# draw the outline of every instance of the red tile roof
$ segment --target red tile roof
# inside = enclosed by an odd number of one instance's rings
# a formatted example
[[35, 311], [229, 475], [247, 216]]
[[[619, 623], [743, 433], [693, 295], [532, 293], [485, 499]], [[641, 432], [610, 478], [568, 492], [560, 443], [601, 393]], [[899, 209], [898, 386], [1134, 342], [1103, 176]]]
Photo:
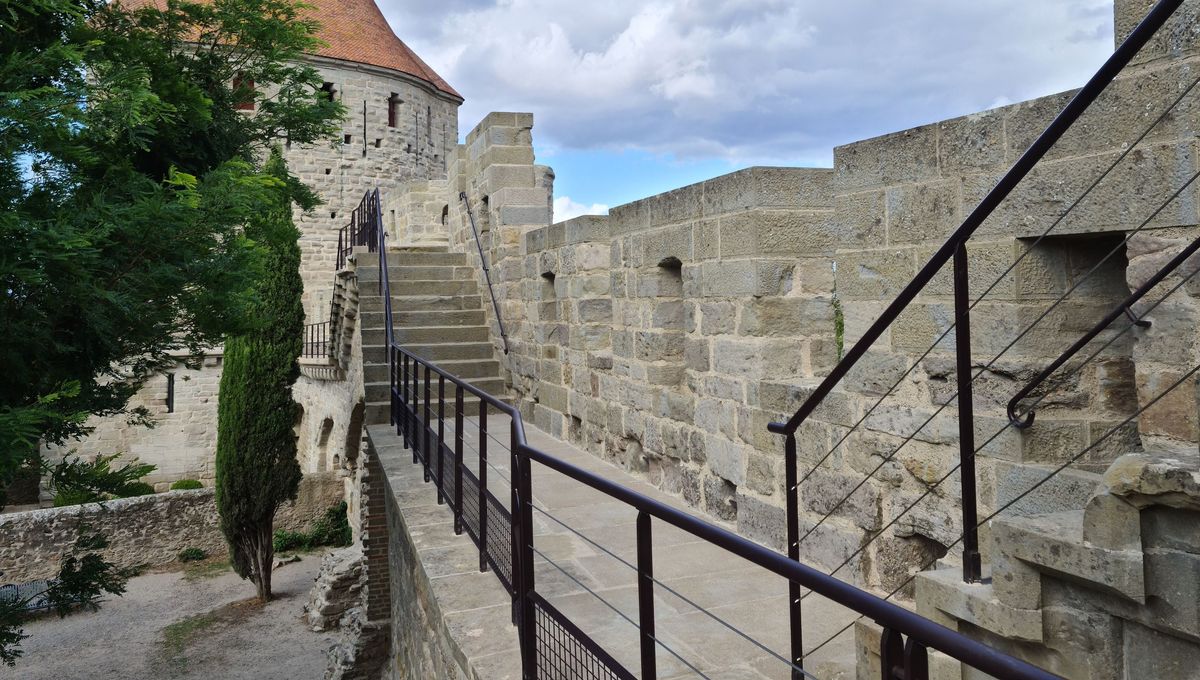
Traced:
[[[328, 45], [316, 51], [319, 56], [365, 64], [402, 72], [432, 84], [437, 90], [461, 99], [460, 95], [443, 79], [394, 34], [383, 15], [373, 0], [304, 0], [314, 8], [308, 11], [321, 25], [317, 36]], [[164, 0], [119, 0], [125, 7], [134, 8], [151, 5], [164, 7]]]

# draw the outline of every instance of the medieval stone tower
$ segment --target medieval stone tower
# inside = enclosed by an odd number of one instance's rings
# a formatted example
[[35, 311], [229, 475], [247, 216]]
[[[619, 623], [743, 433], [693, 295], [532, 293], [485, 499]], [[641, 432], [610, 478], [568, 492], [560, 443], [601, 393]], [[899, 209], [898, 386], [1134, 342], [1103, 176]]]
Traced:
[[[307, 59], [324, 77], [323, 91], [345, 105], [347, 112], [341, 132], [331, 143], [311, 146], [287, 145], [286, 154], [291, 170], [325, 201], [310, 214], [295, 214], [301, 238], [305, 312], [310, 322], [329, 319], [339, 230], [344, 227], [366, 191], [377, 187], [386, 192], [413, 180], [439, 180], [446, 176], [447, 155], [456, 148], [458, 136], [457, 109], [464, 99], [396, 35], [373, 0], [309, 0], [310, 12], [321, 25], [318, 37], [327, 45]], [[129, 426], [121, 416], [98, 420], [91, 436], [66, 448], [84, 457], [119, 452], [158, 467], [147, 479], [162, 489], [177, 479], [212, 480], [222, 350], [217, 347], [204, 357], [200, 369], [184, 368], [152, 378], [129, 406], [145, 406], [158, 424], [153, 430]], [[60, 458], [66, 451], [56, 449], [44, 451], [48, 459]], [[142, 5], [156, 0], [139, 0], [126, 4]]]
[[455, 149], [458, 137], [457, 109], [464, 99], [395, 35], [373, 0], [314, 0], [312, 11], [322, 26], [318, 37], [329, 45], [309, 58], [323, 75], [325, 92], [343, 103], [348, 111], [340, 137], [330, 146], [289, 147], [287, 157], [292, 170], [326, 202], [312, 214], [296, 217], [301, 236], [306, 311], [310, 319], [320, 320], [328, 316], [338, 232], [366, 191], [378, 187], [385, 192], [407, 181], [445, 178], [447, 155]]

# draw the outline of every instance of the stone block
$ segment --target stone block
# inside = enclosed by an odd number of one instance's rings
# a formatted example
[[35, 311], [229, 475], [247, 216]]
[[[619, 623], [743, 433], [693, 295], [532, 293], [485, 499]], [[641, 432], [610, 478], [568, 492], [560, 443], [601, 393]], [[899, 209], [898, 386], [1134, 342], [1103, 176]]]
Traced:
[[938, 130], [936, 125], [927, 125], [834, 148], [834, 176], [833, 189], [837, 194], [901, 183], [926, 181], [938, 177]]
[[544, 205], [536, 206], [501, 205], [499, 209], [499, 221], [501, 225], [547, 225], [550, 221], [550, 208]]
[[709, 477], [704, 480], [704, 509], [708, 514], [721, 520], [730, 521], [736, 520], [738, 512], [736, 499], [737, 487], [727, 480], [715, 477]]
[[796, 298], [762, 297], [751, 300], [743, 306], [739, 333], [743, 335], [778, 337], [806, 336], [813, 337], [827, 336], [831, 338], [834, 334], [834, 310], [829, 298]]
[[1142, 548], [1140, 511], [1136, 507], [1118, 496], [1103, 493], [1095, 496], [1089, 501], [1084, 511], [1083, 532], [1083, 540], [1098, 546], [1115, 550], [1138, 550]]
[[781, 551], [786, 548], [786, 513], [784, 508], [769, 503], [756, 497], [739, 492], [736, 497], [737, 509], [737, 530], [739, 534], [751, 540]]
[[880, 495], [878, 489], [868, 481], [862, 484], [863, 478], [857, 475], [849, 476], [821, 469], [813, 471], [801, 490], [800, 504], [803, 509], [821, 516], [829, 514], [847, 519], [864, 529], [874, 531], [881, 527], [880, 509]]
[[755, 182], [755, 206], [776, 207], [822, 209], [832, 207], [833, 170], [818, 168], [760, 167], [749, 168]]
[[888, 244], [925, 243], [941, 243], [961, 222], [959, 187], [957, 182], [940, 181], [889, 188], [886, 193], [888, 224]]
[[757, 260], [735, 260], [703, 263], [699, 268], [699, 281], [702, 295], [706, 297], [727, 297], [749, 295], [777, 295], [786, 292], [790, 286], [794, 265], [793, 261]]
[[745, 470], [746, 448], [724, 438], [709, 436], [706, 441], [706, 455], [708, 468], [716, 475], [739, 486], [745, 483]]
[[1131, 622], [1124, 627], [1124, 668], [1137, 673], [1126, 677], [1154, 678], [1158, 680], [1187, 680], [1195, 678], [1196, 671], [1200, 666], [1200, 647], [1193, 642]]
[[711, 362], [710, 344], [708, 340], [702, 339], [686, 338], [684, 348], [684, 363], [687, 368], [693, 371], [700, 372], [706, 372], [710, 370]]
[[606, 242], [610, 239], [609, 220], [608, 215], [583, 215], [563, 222], [566, 243]]
[[1003, 108], [952, 119], [939, 123], [939, 167], [943, 175], [950, 176], [986, 170], [1006, 170], [1006, 156]]
[[1005, 605], [995, 598], [990, 585], [963, 583], [960, 571], [953, 569], [941, 569], [921, 573], [916, 576], [916, 599], [921, 608], [935, 609], [961, 621], [973, 624], [998, 635], [1013, 639], [1040, 643], [1044, 640], [1041, 611], [1018, 609]]
[[915, 251], [910, 249], [889, 249], [878, 251], [861, 251], [839, 255], [836, 276], [836, 283], [839, 298], [869, 298], [890, 301], [916, 274]]
[[827, 253], [856, 241], [855, 235], [844, 232], [834, 220], [832, 211], [754, 209], [720, 217], [720, 257], [725, 258], [745, 256], [797, 256]]

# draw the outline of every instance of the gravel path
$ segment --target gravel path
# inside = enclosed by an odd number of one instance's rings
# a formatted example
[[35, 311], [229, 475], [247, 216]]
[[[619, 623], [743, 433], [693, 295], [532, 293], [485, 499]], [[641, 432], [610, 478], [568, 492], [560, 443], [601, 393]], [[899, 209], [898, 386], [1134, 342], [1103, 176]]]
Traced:
[[318, 570], [322, 554], [314, 553], [274, 571], [275, 599], [264, 608], [247, 601], [253, 594], [253, 586], [224, 567], [201, 576], [179, 572], [150, 574], [131, 579], [125, 596], [107, 601], [97, 613], [78, 613], [63, 619], [52, 616], [30, 622], [24, 629], [30, 637], [21, 644], [25, 654], [13, 669], [0, 665], [0, 680], [126, 680], [130, 678], [194, 679], [315, 680], [322, 678], [326, 667], [326, 651], [334, 643], [334, 633], [313, 633], [299, 618]]

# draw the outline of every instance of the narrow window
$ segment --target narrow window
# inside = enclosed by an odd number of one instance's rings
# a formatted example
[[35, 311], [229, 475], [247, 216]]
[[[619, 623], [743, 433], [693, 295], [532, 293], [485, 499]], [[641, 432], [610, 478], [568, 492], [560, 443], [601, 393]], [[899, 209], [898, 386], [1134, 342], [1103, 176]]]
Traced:
[[448, 209], [449, 211], [448, 205], [444, 205], [441, 214], [441, 224], [446, 226], [448, 219]]
[[233, 78], [232, 86], [236, 109], [252, 111], [255, 109], [254, 94], [254, 81], [239, 74]]
[[331, 82], [324, 82], [321, 88], [322, 97], [331, 102], [335, 100], [336, 92], [335, 85]]
[[431, 118], [432, 116], [431, 111], [431, 107], [427, 105], [426, 130], [427, 139], [431, 145], [432, 143], [432, 135]]
[[348, 134], [345, 134], [343, 140], [344, 144], [349, 146], [352, 142], [352, 135]]
[[401, 101], [399, 95], [396, 93], [392, 93], [388, 99], [388, 127], [394, 128], [398, 126], [399, 108]]
[[167, 373], [167, 386], [166, 405], [168, 413], [173, 413], [175, 410], [175, 375], [172, 373]]

